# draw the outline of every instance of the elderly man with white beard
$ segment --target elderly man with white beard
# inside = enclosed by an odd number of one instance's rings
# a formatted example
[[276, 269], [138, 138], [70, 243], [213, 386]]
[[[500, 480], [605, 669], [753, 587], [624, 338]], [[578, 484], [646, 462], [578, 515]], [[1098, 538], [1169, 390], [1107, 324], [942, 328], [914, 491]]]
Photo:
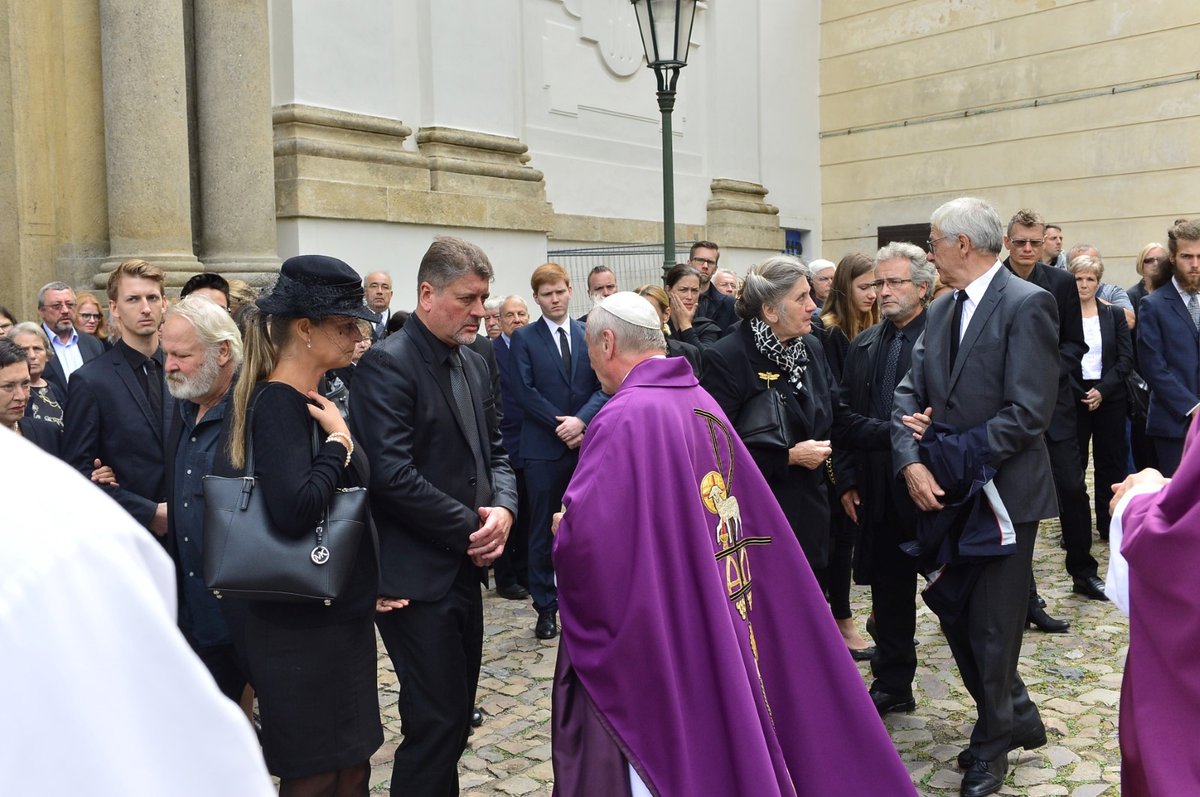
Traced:
[[[178, 400], [166, 444], [165, 468], [168, 487], [168, 529], [166, 547], [176, 565], [178, 600], [178, 624], [189, 644], [207, 667], [222, 692], [237, 702], [247, 681], [233, 645], [229, 626], [216, 600], [205, 587], [203, 568], [203, 477], [212, 473], [235, 374], [242, 361], [242, 340], [238, 329], [228, 312], [203, 295], [188, 296], [165, 312], [161, 335], [168, 391]], [[97, 460], [93, 481], [115, 485], [121, 476]]]

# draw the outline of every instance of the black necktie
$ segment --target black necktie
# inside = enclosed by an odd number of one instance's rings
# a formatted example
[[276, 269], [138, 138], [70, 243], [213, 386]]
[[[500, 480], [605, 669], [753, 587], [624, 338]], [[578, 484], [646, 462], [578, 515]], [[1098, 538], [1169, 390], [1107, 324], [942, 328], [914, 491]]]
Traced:
[[880, 385], [880, 399], [882, 407], [890, 409], [893, 405], [894, 395], [897, 379], [898, 365], [905, 337], [903, 331], [897, 330], [894, 335], [887, 352], [887, 357], [882, 381]]
[[161, 427], [163, 416], [163, 384], [160, 366], [155, 358], [147, 358], [143, 365], [146, 378], [147, 399], [155, 419]]
[[951, 322], [950, 351], [950, 365], [952, 370], [956, 362], [959, 349], [963, 311], [963, 307], [967, 298], [966, 290], [958, 290], [955, 295], [955, 308], [953, 313]]
[[558, 330], [560, 350], [562, 358], [568, 378], [571, 376], [572, 356], [566, 331], [563, 327], [559, 327]]
[[464, 368], [460, 352], [456, 349], [449, 357], [451, 391], [457, 407], [475, 463], [476, 480], [475, 485], [475, 507], [490, 505], [491, 497], [490, 483], [484, 461], [478, 431], [477, 418], [469, 387], [465, 377]]

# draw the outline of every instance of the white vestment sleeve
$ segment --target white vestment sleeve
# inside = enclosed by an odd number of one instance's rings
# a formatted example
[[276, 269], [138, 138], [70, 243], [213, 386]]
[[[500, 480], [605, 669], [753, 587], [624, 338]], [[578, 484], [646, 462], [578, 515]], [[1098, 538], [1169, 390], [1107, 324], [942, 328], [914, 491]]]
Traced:
[[1110, 522], [1109, 535], [1110, 554], [1105, 587], [1105, 594], [1124, 614], [1129, 615], [1128, 565], [1120, 551], [1123, 534], [1123, 515], [1129, 503], [1135, 496], [1158, 492], [1162, 486], [1140, 485], [1129, 489], [1122, 497], [1115, 508]]

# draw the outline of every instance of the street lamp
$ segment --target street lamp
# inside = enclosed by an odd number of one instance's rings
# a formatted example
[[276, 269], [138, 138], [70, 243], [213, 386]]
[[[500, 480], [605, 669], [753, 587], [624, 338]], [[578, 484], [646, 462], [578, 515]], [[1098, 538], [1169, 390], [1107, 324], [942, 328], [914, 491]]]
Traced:
[[694, 19], [696, 0], [631, 0], [636, 13], [648, 67], [654, 70], [657, 78], [657, 95], [662, 121], [663, 194], [664, 210], [664, 276], [675, 264], [673, 181], [673, 148], [671, 120], [679, 72], [687, 63], [689, 41]]

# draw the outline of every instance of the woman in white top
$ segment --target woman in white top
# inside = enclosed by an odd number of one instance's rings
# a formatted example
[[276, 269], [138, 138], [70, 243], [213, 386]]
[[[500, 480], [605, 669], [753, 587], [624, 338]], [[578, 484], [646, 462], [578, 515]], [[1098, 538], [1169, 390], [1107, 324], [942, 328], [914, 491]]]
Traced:
[[1111, 485], [1125, 479], [1128, 451], [1125, 434], [1126, 400], [1125, 379], [1132, 367], [1133, 355], [1131, 337], [1123, 312], [1095, 298], [1103, 273], [1103, 262], [1097, 257], [1082, 255], [1070, 261], [1069, 269], [1075, 278], [1081, 302], [1084, 336], [1089, 348], [1074, 376], [1077, 398], [1077, 433], [1083, 468], [1086, 468], [1089, 440], [1093, 451], [1096, 527], [1102, 540], [1108, 539], [1110, 517], [1108, 508], [1112, 495]]

